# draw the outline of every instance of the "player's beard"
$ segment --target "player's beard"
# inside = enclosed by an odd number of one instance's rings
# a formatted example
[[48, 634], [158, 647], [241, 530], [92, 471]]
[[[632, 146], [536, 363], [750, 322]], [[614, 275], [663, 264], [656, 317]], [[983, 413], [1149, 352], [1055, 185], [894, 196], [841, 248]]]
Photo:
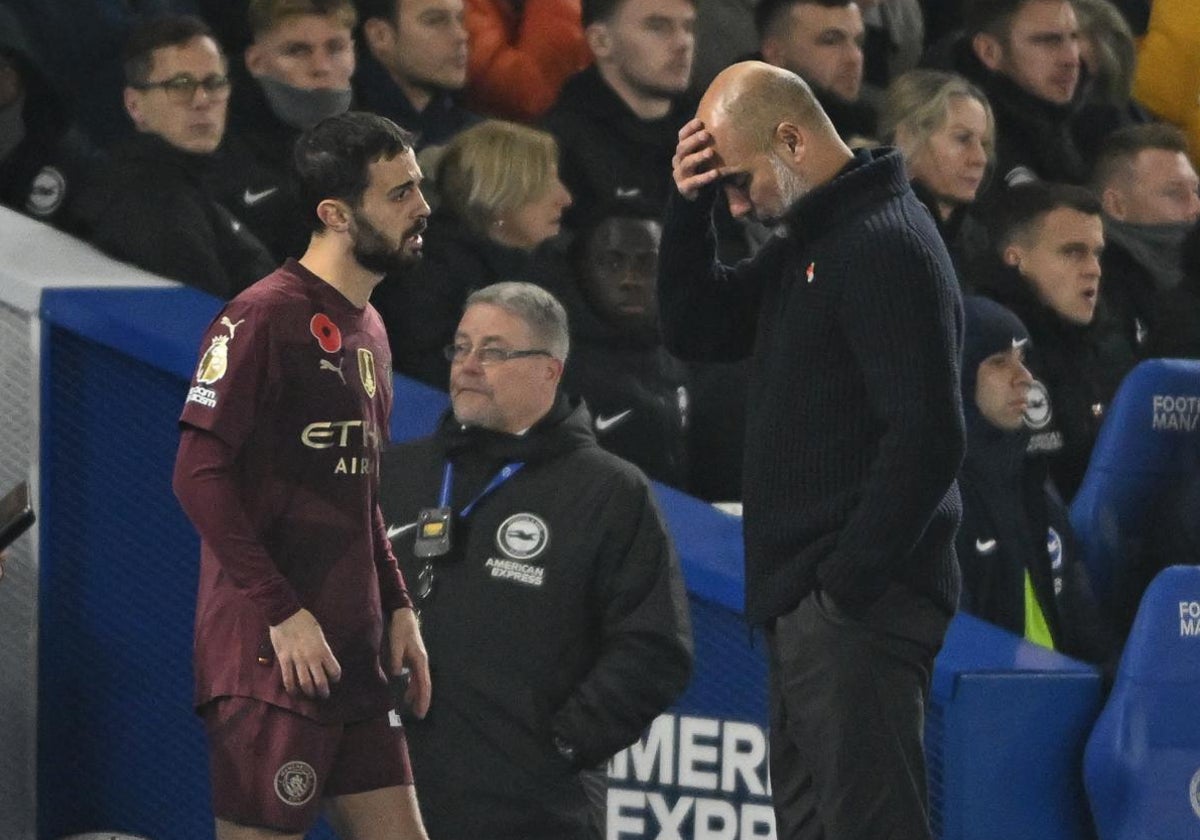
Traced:
[[411, 236], [422, 233], [426, 226], [425, 220], [421, 219], [402, 235], [399, 244], [395, 244], [359, 211], [353, 211], [352, 218], [354, 225], [352, 249], [355, 260], [365, 269], [373, 273], [384, 274], [402, 269], [418, 261], [421, 255], [419, 251], [410, 253], [405, 250], [405, 244]]

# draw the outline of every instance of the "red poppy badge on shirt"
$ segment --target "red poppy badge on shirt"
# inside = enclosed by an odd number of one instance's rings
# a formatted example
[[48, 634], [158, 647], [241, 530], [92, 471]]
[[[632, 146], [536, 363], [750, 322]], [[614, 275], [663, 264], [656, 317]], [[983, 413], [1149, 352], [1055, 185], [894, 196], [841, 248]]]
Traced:
[[310, 330], [323, 350], [328, 353], [335, 353], [342, 348], [342, 339], [339, 328], [325, 313], [318, 313], [310, 320]]

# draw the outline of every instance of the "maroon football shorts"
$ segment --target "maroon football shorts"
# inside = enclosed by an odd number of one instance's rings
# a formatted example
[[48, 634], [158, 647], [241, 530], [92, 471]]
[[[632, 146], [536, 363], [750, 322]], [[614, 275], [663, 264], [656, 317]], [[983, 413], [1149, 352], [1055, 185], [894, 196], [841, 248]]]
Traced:
[[387, 715], [361, 722], [324, 724], [253, 698], [227, 697], [207, 703], [201, 711], [208, 734], [214, 813], [217, 818], [242, 825], [264, 827], [291, 833], [305, 833], [319, 818], [323, 799], [413, 783], [404, 730], [391, 727]]

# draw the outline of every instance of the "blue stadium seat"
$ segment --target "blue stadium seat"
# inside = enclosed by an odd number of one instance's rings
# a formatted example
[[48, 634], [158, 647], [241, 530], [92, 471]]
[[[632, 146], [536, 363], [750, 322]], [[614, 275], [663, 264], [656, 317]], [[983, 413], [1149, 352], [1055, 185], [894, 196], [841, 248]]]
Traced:
[[1200, 696], [1200, 566], [1171, 566], [1161, 572], [1147, 589], [1120, 662], [1114, 688], [1089, 737], [1084, 760], [1085, 785], [1100, 840], [1177, 840], [1200, 837], [1200, 715], [1195, 714]]
[[1127, 375], [1109, 409], [1092, 454], [1085, 478], [1070, 507], [1070, 519], [1077, 536], [1095, 594], [1110, 617], [1119, 614], [1119, 598], [1129, 585], [1130, 566], [1138, 556], [1143, 523], [1157, 492], [1184, 473], [1200, 470], [1200, 361], [1155, 359], [1144, 361]]

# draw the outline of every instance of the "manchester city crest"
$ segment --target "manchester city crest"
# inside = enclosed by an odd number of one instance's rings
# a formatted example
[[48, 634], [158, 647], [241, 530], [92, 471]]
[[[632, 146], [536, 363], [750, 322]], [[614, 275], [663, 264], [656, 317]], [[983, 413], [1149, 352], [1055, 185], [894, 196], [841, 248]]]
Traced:
[[316, 791], [316, 773], [311, 765], [303, 761], [291, 761], [281, 766], [275, 776], [275, 791], [280, 800], [291, 806], [301, 806], [311, 800]]

